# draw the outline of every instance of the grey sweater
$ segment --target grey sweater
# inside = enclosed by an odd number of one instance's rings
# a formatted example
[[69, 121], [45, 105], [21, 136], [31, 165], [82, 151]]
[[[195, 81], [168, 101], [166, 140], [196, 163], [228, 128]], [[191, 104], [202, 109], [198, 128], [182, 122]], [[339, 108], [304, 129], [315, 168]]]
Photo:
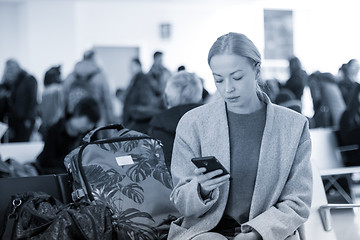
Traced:
[[261, 142], [266, 118], [266, 108], [261, 109], [249, 114], [238, 114], [227, 111], [230, 141], [230, 167], [232, 180], [230, 183], [229, 195], [226, 208], [224, 214], [230, 216], [240, 224], [244, 222], [248, 221], [251, 202], [254, 189], [257, 172], [259, 155], [261, 146]]

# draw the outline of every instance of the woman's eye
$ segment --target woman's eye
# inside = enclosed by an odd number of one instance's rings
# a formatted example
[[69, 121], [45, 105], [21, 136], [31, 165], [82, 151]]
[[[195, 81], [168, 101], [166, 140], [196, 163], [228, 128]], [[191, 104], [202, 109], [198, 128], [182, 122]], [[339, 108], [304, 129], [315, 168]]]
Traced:
[[234, 80], [241, 80], [243, 78], [241, 77], [233, 77]]
[[215, 78], [215, 82], [218, 83], [224, 82], [223, 81], [223, 79], [219, 78]]

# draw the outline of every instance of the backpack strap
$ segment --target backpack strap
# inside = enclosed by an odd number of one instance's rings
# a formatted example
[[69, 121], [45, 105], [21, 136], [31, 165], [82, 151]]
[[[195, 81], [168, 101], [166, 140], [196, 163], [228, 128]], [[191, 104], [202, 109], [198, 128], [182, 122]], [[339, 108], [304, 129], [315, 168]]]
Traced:
[[98, 132], [104, 130], [110, 130], [115, 129], [119, 131], [121, 136], [125, 134], [131, 130], [124, 127], [123, 125], [119, 124], [110, 124], [110, 125], [99, 127], [91, 131], [83, 138], [83, 142], [77, 154], [77, 163], [82, 180], [85, 186], [85, 189], [80, 189], [72, 193], [72, 199], [79, 199], [85, 196], [89, 196], [88, 197], [91, 202], [95, 200], [91, 192], [91, 188], [89, 183], [85, 175], [84, 170], [81, 164], [82, 154], [82, 153], [87, 146], [92, 143], [93, 139], [93, 136]]
[[[127, 130], [123, 125], [119, 124], [109, 124], [111, 125], [103, 126], [99, 127], [93, 130], [86, 134], [83, 139], [82, 138], [83, 143], [89, 143], [93, 141], [94, 135], [100, 131], [107, 130], [111, 130], [116, 129], [118, 131], [125, 130], [123, 131]], [[121, 135], [123, 134], [122, 132]]]

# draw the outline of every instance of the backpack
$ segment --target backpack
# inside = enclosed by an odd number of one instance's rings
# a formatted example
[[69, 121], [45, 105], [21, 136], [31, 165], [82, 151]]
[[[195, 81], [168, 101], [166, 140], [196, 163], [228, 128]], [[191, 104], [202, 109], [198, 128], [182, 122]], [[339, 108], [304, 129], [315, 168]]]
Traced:
[[[117, 233], [117, 239], [143, 239], [147, 240], [158, 239], [166, 239], [171, 222], [180, 215], [170, 200], [170, 194], [172, 190], [172, 183], [171, 176], [166, 166], [161, 142], [145, 134], [125, 128], [121, 125], [115, 124], [98, 128], [90, 132], [84, 137], [81, 145], [66, 156], [64, 161], [72, 182], [72, 197], [74, 201], [84, 201], [94, 204], [103, 204], [112, 209], [114, 229]], [[96, 135], [105, 131], [111, 131], [111, 138], [95, 140]]]
[[75, 106], [79, 103], [81, 99], [88, 97], [94, 97], [95, 91], [93, 86], [92, 85], [91, 80], [95, 75], [99, 73], [99, 71], [98, 71], [91, 73], [86, 76], [79, 76], [81, 75], [75, 73], [75, 77], [74, 81], [70, 84], [69, 90], [66, 96], [66, 109], [67, 113], [73, 113]]

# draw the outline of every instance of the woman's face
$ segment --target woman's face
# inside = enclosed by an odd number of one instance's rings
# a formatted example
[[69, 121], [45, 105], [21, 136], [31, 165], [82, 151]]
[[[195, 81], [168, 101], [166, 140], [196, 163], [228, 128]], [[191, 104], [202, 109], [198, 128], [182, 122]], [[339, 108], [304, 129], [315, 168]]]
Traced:
[[212, 71], [217, 89], [224, 100], [227, 104], [227, 107], [230, 111], [238, 113], [248, 113], [252, 111], [255, 104], [259, 101], [256, 92], [256, 76], [258, 71], [255, 66], [251, 64], [249, 58], [231, 54], [222, 54], [213, 56], [210, 61], [210, 67]]

